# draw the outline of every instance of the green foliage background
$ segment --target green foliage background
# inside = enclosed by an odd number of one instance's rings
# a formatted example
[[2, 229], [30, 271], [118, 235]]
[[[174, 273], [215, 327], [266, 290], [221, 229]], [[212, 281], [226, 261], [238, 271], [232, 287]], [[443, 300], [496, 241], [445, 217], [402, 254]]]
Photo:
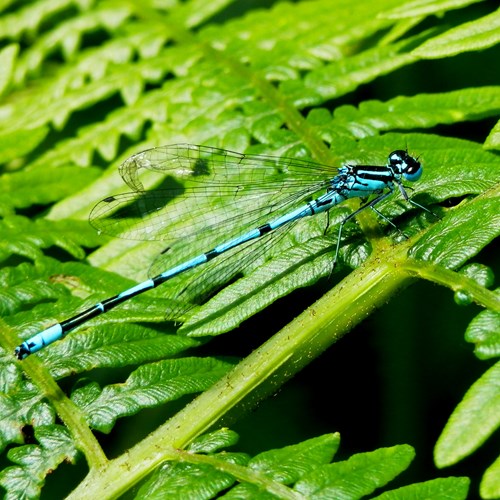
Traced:
[[[0, 284], [0, 406], [1, 484], [8, 498], [61, 498], [115, 498], [120, 495], [167, 498], [500, 498], [500, 461], [494, 439], [500, 421], [500, 302], [493, 283], [500, 264], [493, 243], [500, 229], [499, 208], [500, 13], [494, 1], [452, 0], [310, 1], [288, 2], [200, 1], [0, 0]], [[359, 205], [356, 199], [332, 212], [326, 234], [324, 218], [305, 221], [275, 247], [272, 260], [264, 260], [187, 316], [181, 328], [163, 320], [169, 306], [168, 284], [113, 311], [21, 363], [13, 358], [14, 347], [34, 333], [142, 280], [163, 244], [112, 239], [97, 235], [87, 222], [89, 211], [100, 199], [126, 190], [116, 168], [128, 156], [149, 147], [183, 142], [210, 145], [243, 152], [307, 158], [338, 167], [344, 162], [382, 165], [391, 150], [407, 148], [423, 160], [425, 172], [410, 194], [441, 216], [439, 222], [393, 196], [379, 207], [410, 239], [404, 239], [367, 211], [345, 227], [340, 264], [332, 273], [331, 264], [339, 221]], [[155, 188], [162, 179], [145, 176], [146, 187]], [[190, 226], [189, 215], [171, 224]]]

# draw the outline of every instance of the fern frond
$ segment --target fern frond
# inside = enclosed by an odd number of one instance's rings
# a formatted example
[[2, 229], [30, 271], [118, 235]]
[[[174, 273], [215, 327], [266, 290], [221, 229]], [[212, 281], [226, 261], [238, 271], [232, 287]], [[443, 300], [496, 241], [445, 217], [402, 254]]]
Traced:
[[[474, 453], [498, 427], [495, 392], [496, 365], [486, 369], [465, 357], [456, 335], [464, 330], [479, 359], [492, 359], [500, 352], [497, 332], [500, 303], [492, 276], [499, 263], [492, 246], [500, 231], [500, 183], [498, 54], [498, 11], [487, 2], [472, 0], [334, 0], [279, 2], [258, 9], [229, 0], [172, 2], [116, 2], [112, 0], [0, 0], [0, 326], [0, 447], [4, 466], [0, 483], [10, 497], [72, 493], [77, 498], [109, 498], [129, 493], [140, 482], [139, 496], [196, 497], [358, 498], [379, 493], [379, 498], [426, 497], [466, 498], [470, 480], [459, 476], [425, 480], [390, 490], [389, 482], [409, 466], [415, 452], [409, 445], [387, 447], [387, 441], [401, 442], [403, 432], [385, 435], [371, 453], [349, 453], [350, 459], [332, 461], [339, 446], [338, 433], [310, 438], [322, 424], [356, 437], [378, 434], [368, 421], [353, 424], [352, 402], [364, 398], [372, 406], [372, 396], [354, 394], [348, 383], [360, 374], [365, 382], [376, 378], [366, 359], [388, 357], [386, 380], [377, 389], [389, 401], [393, 380], [412, 404], [415, 431], [403, 435], [407, 442], [429, 430], [417, 426], [437, 419], [435, 433], [445, 428], [434, 453], [437, 467], [449, 466]], [[170, 257], [166, 243], [102, 238], [85, 221], [96, 202], [127, 190], [117, 168], [125, 158], [144, 149], [174, 143], [204, 144], [240, 152], [315, 160], [334, 169], [344, 164], [384, 165], [390, 152], [401, 148], [418, 157], [425, 171], [409, 193], [416, 207], [396, 193], [376, 206], [383, 218], [363, 210], [341, 233], [339, 266], [331, 270], [340, 221], [359, 207], [360, 199], [351, 199], [327, 215], [301, 221], [270, 245], [261, 247], [238, 275], [216, 281], [209, 266], [133, 299], [110, 313], [96, 317], [60, 341], [21, 362], [13, 356], [19, 342], [146, 279], [151, 264], [160, 253], [163, 262]], [[256, 418], [241, 434], [256, 449], [233, 452], [238, 435], [222, 426], [239, 418], [379, 308], [374, 335], [397, 329], [399, 334], [363, 356], [368, 343], [361, 339], [339, 373], [335, 360], [282, 415], [275, 406], [264, 425]], [[430, 362], [446, 351], [446, 360], [439, 360], [453, 379], [453, 395], [440, 393], [438, 382], [414, 392], [418, 358]], [[497, 461], [483, 465], [481, 495], [500, 496]], [[140, 180], [146, 189], [187, 187], [183, 183], [150, 171]], [[400, 292], [416, 281], [440, 284], [447, 299], [435, 299], [435, 289], [409, 298]], [[449, 400], [471, 387], [447, 423], [429, 401]], [[294, 416], [305, 433], [291, 446], [274, 445], [270, 422], [284, 435], [292, 435]], [[183, 298], [173, 292], [187, 286], [193, 277], [212, 285], [211, 294]], [[380, 423], [393, 422], [404, 403], [396, 396], [392, 405], [381, 410]], [[87, 476], [80, 484], [56, 469], [66, 461]], [[197, 213], [212, 211], [225, 201], [214, 196], [198, 200]], [[166, 222], [172, 229], [193, 225], [194, 210]], [[165, 312], [179, 307], [184, 325], [165, 321]], [[100, 443], [103, 431], [122, 444], [117, 452]], [[189, 251], [207, 253], [206, 242], [194, 238]], [[329, 401], [328, 411], [314, 410], [319, 401]], [[409, 378], [415, 381], [406, 393], [402, 383]]]

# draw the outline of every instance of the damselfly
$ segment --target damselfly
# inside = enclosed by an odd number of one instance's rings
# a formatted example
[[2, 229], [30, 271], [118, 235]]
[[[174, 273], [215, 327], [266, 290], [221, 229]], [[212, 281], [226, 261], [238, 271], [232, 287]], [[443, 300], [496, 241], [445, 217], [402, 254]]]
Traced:
[[[402, 149], [391, 152], [385, 166], [345, 165], [337, 169], [305, 160], [258, 155], [246, 155], [210, 147], [182, 144], [150, 149], [130, 157], [120, 168], [120, 174], [134, 192], [104, 198], [92, 211], [89, 222], [99, 231], [131, 239], [165, 241], [170, 245], [165, 253], [170, 265], [151, 278], [95, 305], [90, 308], [35, 335], [16, 348], [16, 355], [20, 360], [63, 337], [69, 332], [126, 301], [180, 275], [204, 265], [203, 272], [177, 292], [182, 296], [191, 296], [215, 282], [222, 284], [232, 278], [254, 259], [268, 250], [276, 240], [301, 219], [327, 211], [349, 198], [377, 196], [344, 218], [339, 225], [333, 267], [337, 261], [343, 228], [346, 222], [366, 208], [370, 208], [391, 225], [396, 226], [375, 207], [397, 189], [407, 202], [430, 213], [428, 209], [410, 199], [402, 183], [418, 181], [422, 174], [422, 163]], [[146, 191], [139, 178], [140, 169], [155, 171], [183, 181], [167, 189]], [[199, 254], [200, 245], [206, 245], [207, 251]]]

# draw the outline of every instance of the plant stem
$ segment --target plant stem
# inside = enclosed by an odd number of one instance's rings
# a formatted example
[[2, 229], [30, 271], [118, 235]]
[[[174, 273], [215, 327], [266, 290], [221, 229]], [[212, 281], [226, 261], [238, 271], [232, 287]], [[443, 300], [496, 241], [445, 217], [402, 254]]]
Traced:
[[456, 292], [463, 291], [473, 299], [478, 304], [494, 311], [500, 312], [500, 299], [498, 295], [482, 286], [472, 279], [464, 275], [435, 264], [419, 260], [408, 259], [403, 265], [405, 269], [419, 277], [447, 287]]
[[[46, 397], [53, 405], [58, 415], [72, 434], [75, 442], [80, 444], [79, 449], [84, 453], [88, 464], [91, 469], [98, 469], [104, 467], [108, 461], [98, 441], [88, 426], [81, 409], [66, 396], [48, 370], [37, 356], [31, 356], [30, 358], [22, 361], [22, 367], [27, 376], [36, 384], [40, 391], [40, 399]], [[14, 343], [9, 340], [16, 338], [14, 332], [4, 334], [5, 341], [4, 345], [12, 354], [14, 360]], [[10, 328], [3, 322], [1, 331], [6, 332]], [[20, 339], [16, 339], [18, 345]]]

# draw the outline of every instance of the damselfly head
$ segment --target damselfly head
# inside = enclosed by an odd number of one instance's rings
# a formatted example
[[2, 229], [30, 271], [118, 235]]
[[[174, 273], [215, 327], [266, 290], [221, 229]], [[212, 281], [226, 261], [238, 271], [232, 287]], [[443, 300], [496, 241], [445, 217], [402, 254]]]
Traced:
[[423, 170], [422, 166], [419, 160], [411, 156], [407, 151], [401, 150], [396, 150], [391, 153], [388, 158], [388, 166], [392, 169], [394, 173], [401, 175], [407, 180], [413, 182], [419, 180], [422, 174]]

